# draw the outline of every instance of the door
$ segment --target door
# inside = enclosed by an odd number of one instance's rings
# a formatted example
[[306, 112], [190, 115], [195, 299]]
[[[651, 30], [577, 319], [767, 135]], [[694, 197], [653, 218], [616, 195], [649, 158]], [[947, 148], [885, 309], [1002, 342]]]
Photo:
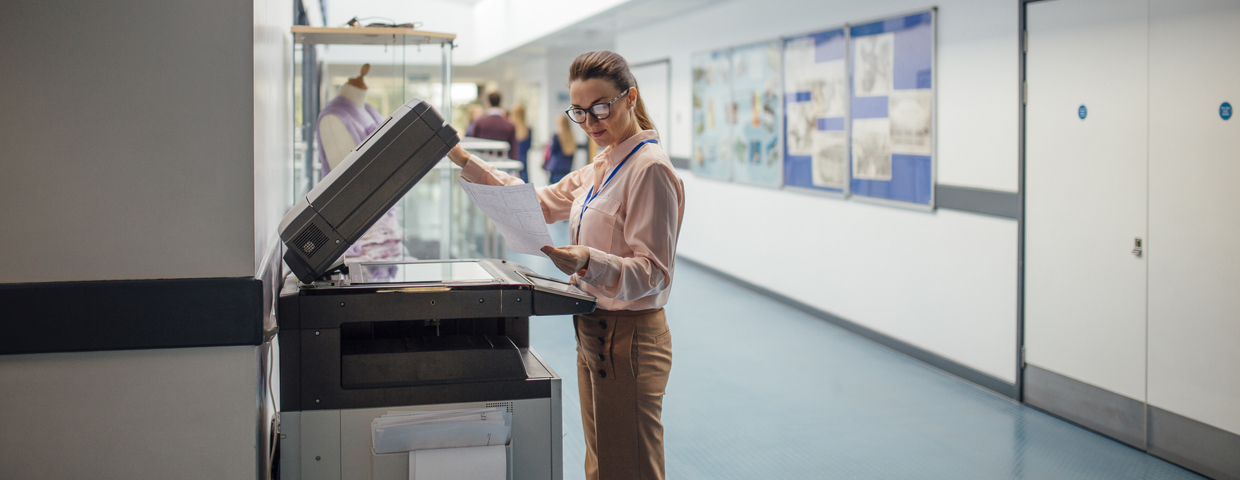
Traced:
[[[1144, 0], [1056, 0], [1027, 4], [1025, 218], [1025, 401], [1137, 446], [1144, 446], [1144, 404], [1146, 396], [1146, 265], [1143, 251], [1147, 228], [1148, 3]], [[1064, 390], [1089, 385], [1086, 392]]]
[[[1240, 104], [1240, 3], [1235, 0], [1155, 0], [1151, 2], [1150, 37], [1150, 135], [1149, 380], [1148, 397], [1154, 434], [1159, 430], [1158, 420], [1168, 411], [1240, 436], [1240, 373], [1240, 270], [1240, 213], [1240, 187], [1240, 118], [1232, 118], [1228, 106]], [[1240, 475], [1240, 461], [1232, 460], [1233, 474]], [[1151, 451], [1157, 451], [1157, 437], [1152, 437]], [[1213, 471], [1193, 465], [1194, 469], [1205, 473]], [[1205, 443], [1226, 444], [1208, 439]]]
[[660, 60], [630, 67], [631, 71], [637, 81], [641, 97], [644, 102], [647, 113], [660, 135], [661, 148], [666, 152], [671, 152], [670, 141], [671, 122], [670, 109], [670, 60]]

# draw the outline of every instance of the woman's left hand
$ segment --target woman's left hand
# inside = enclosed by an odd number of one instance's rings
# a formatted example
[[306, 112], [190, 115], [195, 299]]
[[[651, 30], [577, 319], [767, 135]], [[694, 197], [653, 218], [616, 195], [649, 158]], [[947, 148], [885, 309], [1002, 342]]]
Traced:
[[571, 275], [575, 273], [581, 273], [587, 268], [590, 255], [588, 247], [577, 245], [560, 247], [544, 246], [540, 250], [554, 262], [556, 267], [565, 274]]

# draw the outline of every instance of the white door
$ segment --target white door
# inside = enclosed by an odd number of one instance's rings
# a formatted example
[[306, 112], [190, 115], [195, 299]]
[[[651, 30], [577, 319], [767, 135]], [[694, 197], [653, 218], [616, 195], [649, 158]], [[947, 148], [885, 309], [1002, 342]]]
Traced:
[[669, 75], [670, 65], [670, 60], [663, 60], [632, 67], [631, 71], [638, 84], [642, 101], [644, 101], [647, 113], [660, 135], [661, 148], [666, 152], [670, 152], [670, 133], [671, 129], [670, 116], [670, 79]]
[[1150, 11], [1150, 118], [1149, 393], [1148, 404], [1240, 435], [1240, 304], [1240, 154], [1240, 118], [1230, 118], [1224, 104], [1240, 105], [1240, 2], [1233, 0], [1153, 0]]
[[1026, 135], [1025, 332], [1026, 363], [1142, 402], [1146, 401], [1146, 259], [1133, 254], [1135, 239], [1147, 237], [1148, 2], [1144, 0], [1054, 0], [1027, 5], [1028, 30]]

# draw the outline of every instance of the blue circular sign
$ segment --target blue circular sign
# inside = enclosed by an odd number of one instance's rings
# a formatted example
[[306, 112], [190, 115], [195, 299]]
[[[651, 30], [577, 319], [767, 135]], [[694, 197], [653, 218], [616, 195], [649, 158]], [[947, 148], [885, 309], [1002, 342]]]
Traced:
[[1078, 110], [1078, 114], [1079, 118], [1083, 120], [1086, 118], [1087, 114], [1087, 110], [1086, 106], [1082, 104], [1079, 108]]
[[1232, 115], [1232, 105], [1228, 102], [1223, 102], [1219, 109], [1219, 114], [1223, 120], [1229, 120]]

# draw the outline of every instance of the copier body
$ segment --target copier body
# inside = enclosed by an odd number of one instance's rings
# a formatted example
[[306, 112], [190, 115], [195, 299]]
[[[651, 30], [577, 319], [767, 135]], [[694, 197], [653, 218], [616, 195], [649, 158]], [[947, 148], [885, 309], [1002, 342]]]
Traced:
[[[407, 456], [371, 452], [370, 421], [390, 411], [440, 410], [489, 406], [506, 406], [513, 414], [512, 440], [509, 446], [510, 478], [562, 478], [561, 379], [529, 346], [529, 316], [587, 313], [595, 308], [596, 299], [570, 285], [539, 276], [523, 265], [499, 260], [472, 260], [349, 264], [350, 276], [337, 278], [332, 285], [303, 285], [289, 279], [280, 297], [280, 384], [282, 435], [282, 470], [286, 478], [397, 478], [407, 466]], [[399, 269], [395, 281], [364, 283], [368, 270]]]

